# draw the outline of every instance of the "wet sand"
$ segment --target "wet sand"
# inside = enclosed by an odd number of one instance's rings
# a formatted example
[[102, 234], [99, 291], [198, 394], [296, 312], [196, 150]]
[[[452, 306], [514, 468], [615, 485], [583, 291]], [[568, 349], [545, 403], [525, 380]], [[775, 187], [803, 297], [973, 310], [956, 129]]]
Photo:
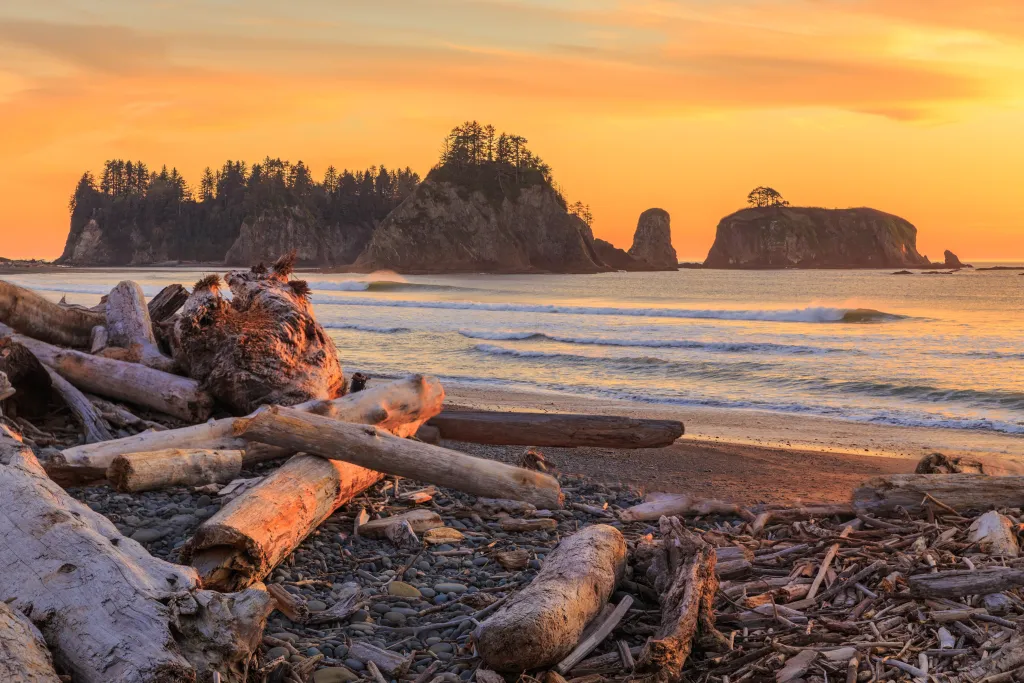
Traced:
[[[1024, 472], [1024, 437], [979, 431], [903, 427], [850, 422], [834, 419], [746, 410], [679, 407], [471, 385], [446, 384], [448, 404], [482, 409], [569, 413], [609, 414], [682, 420], [687, 434], [667, 449], [543, 448], [544, 453], [560, 470], [608, 482], [630, 483], [649, 491], [682, 492], [750, 504], [762, 502], [785, 503], [847, 501], [852, 489], [873, 476], [913, 471], [919, 459], [933, 451], [979, 459], [996, 473]], [[524, 448], [457, 444], [458, 449], [516, 463]]]

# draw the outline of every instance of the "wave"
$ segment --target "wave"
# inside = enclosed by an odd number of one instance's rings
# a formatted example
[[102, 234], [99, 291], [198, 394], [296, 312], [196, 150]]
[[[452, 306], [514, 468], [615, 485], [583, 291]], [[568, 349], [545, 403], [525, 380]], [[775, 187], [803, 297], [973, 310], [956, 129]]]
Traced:
[[323, 327], [329, 329], [349, 330], [369, 332], [387, 334], [411, 332], [410, 328], [402, 327], [394, 327], [378, 326], [355, 324], [331, 323], [322, 323]]
[[510, 312], [671, 318], [813, 323], [860, 323], [902, 320], [909, 317], [870, 309], [857, 308], [808, 307], [799, 309], [757, 309], [751, 310], [652, 308], [595, 307], [553, 304], [531, 304], [454, 301], [360, 299], [342, 299], [315, 299], [314, 303], [330, 305], [367, 306]]
[[[47, 283], [40, 284], [36, 282], [28, 283], [20, 282], [12, 278], [8, 280], [19, 286], [38, 291], [53, 292], [63, 294], [84, 294], [107, 295], [119, 283], [89, 285], [85, 284], [76, 284], [64, 286], [58, 286]], [[162, 290], [162, 286], [147, 285], [142, 287], [144, 295], [148, 297], [154, 296]]]
[[685, 340], [647, 340], [619, 339], [599, 337], [574, 337], [542, 332], [496, 332], [460, 330], [460, 335], [473, 339], [483, 339], [497, 341], [507, 341], [541, 339], [571, 344], [642, 348], [677, 348], [729, 353], [770, 353], [792, 355], [804, 355], [848, 352], [846, 350], [802, 345], [792, 345], [763, 342], [705, 342]]
[[1024, 360], [1024, 352], [986, 351], [970, 351], [966, 352], [942, 352], [938, 355], [973, 358], [991, 360]]
[[311, 289], [315, 291], [338, 291], [342, 292], [353, 291], [449, 291], [453, 290], [468, 291], [473, 291], [473, 288], [460, 287], [454, 286], [404, 282], [387, 280], [383, 281], [353, 280], [331, 281], [309, 282]]

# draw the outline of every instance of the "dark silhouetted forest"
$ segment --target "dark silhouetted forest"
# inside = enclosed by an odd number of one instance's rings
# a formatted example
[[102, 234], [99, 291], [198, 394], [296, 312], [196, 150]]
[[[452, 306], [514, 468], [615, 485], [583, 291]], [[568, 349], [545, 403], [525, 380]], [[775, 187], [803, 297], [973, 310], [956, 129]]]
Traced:
[[116, 159], [107, 161], [98, 180], [90, 173], [83, 174], [70, 200], [71, 230], [64, 258], [70, 257], [69, 250], [92, 218], [102, 227], [105, 244], [114, 251], [113, 263], [146, 262], [137, 256], [140, 251], [163, 255], [172, 260], [221, 261], [239, 234], [241, 223], [284, 211], [300, 212], [324, 225], [357, 226], [364, 231], [385, 216], [416, 188], [420, 177], [408, 168], [393, 171], [381, 166], [355, 172], [330, 166], [318, 182], [307, 165], [268, 157], [250, 166], [242, 161], [226, 161], [217, 171], [207, 167], [194, 187], [174, 168], [151, 171], [145, 163]]

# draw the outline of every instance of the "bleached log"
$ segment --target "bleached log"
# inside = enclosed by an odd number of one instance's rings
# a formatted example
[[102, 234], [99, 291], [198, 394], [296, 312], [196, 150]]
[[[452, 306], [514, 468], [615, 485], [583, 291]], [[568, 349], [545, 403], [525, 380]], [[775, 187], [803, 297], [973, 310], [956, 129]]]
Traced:
[[626, 546], [622, 535], [616, 528], [606, 525], [593, 525], [563, 539], [556, 549], [550, 553], [536, 578], [477, 628], [475, 634], [478, 651], [487, 667], [500, 671], [517, 672], [554, 665], [568, 655], [580, 640], [586, 626], [599, 614], [611, 595], [625, 568]]
[[579, 414], [553, 414], [518, 412], [462, 411], [445, 411], [430, 421], [430, 425], [438, 428], [443, 439], [486, 444], [566, 447], [646, 448], [666, 447], [684, 434], [684, 426], [680, 421], [643, 419], [616, 416], [603, 416]]
[[108, 345], [128, 349], [136, 362], [170, 373], [175, 367], [174, 361], [161, 353], [157, 344], [149, 312], [141, 286], [134, 282], [125, 280], [121, 282], [110, 291], [106, 303], [106, 325], [108, 337]]
[[661, 594], [662, 622], [658, 632], [647, 642], [638, 659], [636, 671], [651, 674], [649, 681], [677, 681], [692, 647], [692, 641], [699, 631], [714, 633], [713, 603], [718, 586], [715, 570], [716, 555], [713, 549], [702, 539], [686, 529], [677, 517], [663, 517], [660, 521], [662, 544], [647, 575], [654, 577], [654, 587]]
[[443, 527], [444, 523], [438, 514], [430, 510], [420, 508], [394, 516], [367, 521], [359, 527], [359, 535], [368, 538], [380, 538], [385, 537], [388, 528], [396, 524], [400, 524], [404, 521], [409, 523], [414, 532], [421, 533], [433, 529]]
[[182, 558], [197, 569], [205, 587], [221, 590], [238, 590], [259, 581], [299, 545], [301, 541], [338, 508], [383, 478], [383, 474], [344, 462], [327, 460], [312, 455], [297, 455], [256, 486], [233, 500], [198, 527], [194, 535], [182, 548]]
[[380, 471], [477, 495], [523, 500], [545, 508], [561, 508], [562, 496], [558, 482], [551, 476], [415, 441], [400, 438], [374, 427], [354, 425], [286, 408], [272, 407], [236, 422], [236, 434], [251, 440], [315, 454], [325, 458], [342, 460]]
[[262, 587], [231, 595], [200, 590], [196, 571], [151, 557], [138, 543], [121, 535], [109, 520], [69, 496], [46, 476], [33, 454], [8, 433], [0, 437], [0, 561], [0, 600], [21, 611], [31, 610], [31, 618], [42, 633], [58, 664], [78, 683], [142, 683], [146, 681], [182, 683], [208, 679], [216, 669], [225, 681], [242, 682], [259, 641], [271, 601]]
[[52, 658], [40, 633], [30, 621], [19, 612], [13, 610], [0, 600], [0, 681], [7, 683], [61, 683], [53, 665]]
[[716, 514], [734, 515], [750, 521], [754, 519], [753, 514], [737, 505], [716, 500], [695, 498], [686, 494], [650, 493], [644, 503], [627, 509], [620, 513], [620, 519], [627, 521], [657, 520], [664, 516], [690, 515], [688, 516]]
[[936, 507], [946, 506], [959, 511], [978, 509], [1024, 507], [1024, 476], [993, 476], [965, 473], [961, 474], [897, 474], [874, 478], [868, 481], [861, 487], [854, 490], [852, 502], [858, 510], [870, 512], [889, 512], [900, 506], [912, 511], [920, 511], [930, 497], [939, 503], [930, 503]]
[[159, 451], [142, 452], [121, 455], [114, 459], [106, 473], [106, 478], [118, 492], [139, 492], [174, 486], [195, 486], [213, 483], [227, 483], [239, 476], [243, 463], [243, 454], [241, 450], [170, 449]]
[[113, 438], [108, 426], [102, 416], [92, 403], [81, 392], [49, 366], [44, 366], [51, 380], [51, 388], [55, 390], [83, 428], [87, 443], [95, 443], [109, 440]]
[[[244, 466], [289, 456], [296, 451], [247, 441], [234, 436], [235, 418], [226, 418], [188, 427], [158, 432], [147, 432], [111, 441], [66, 449], [59, 456], [45, 464], [49, 473], [63, 483], [84, 483], [102, 479], [115, 456], [129, 453], [173, 449], [245, 449]], [[441, 383], [434, 377], [414, 375], [327, 402], [313, 401], [295, 406], [294, 410], [319, 412], [337, 420], [362, 424], [371, 424], [400, 436], [406, 436], [415, 432], [418, 427], [441, 410], [445, 394]]]
[[994, 510], [992, 510], [976, 518], [969, 528], [968, 541], [977, 544], [977, 548], [980, 552], [995, 556], [1010, 557], [1018, 557], [1019, 549], [1015, 526], [1010, 519]]
[[194, 380], [164, 372], [139, 364], [115, 360], [68, 349], [61, 349], [36, 339], [14, 333], [4, 325], [0, 325], [0, 335], [9, 336], [29, 349], [44, 364], [52, 368], [79, 389], [146, 407], [191, 422], [201, 422], [209, 416], [213, 406], [213, 400]]
[[88, 347], [93, 327], [104, 324], [105, 319], [103, 314], [76, 307], [63, 307], [42, 297], [34, 291], [0, 280], [0, 321], [22, 334], [54, 344], [75, 347]]

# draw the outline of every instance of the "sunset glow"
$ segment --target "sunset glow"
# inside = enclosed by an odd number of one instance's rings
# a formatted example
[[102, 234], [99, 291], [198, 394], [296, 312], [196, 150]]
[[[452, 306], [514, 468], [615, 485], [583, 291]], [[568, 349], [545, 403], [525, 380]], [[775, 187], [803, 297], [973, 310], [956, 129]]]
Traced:
[[1024, 258], [1024, 224], [1019, 203], [1024, 176], [1024, 4], [1017, 0], [652, 0], [345, 0], [253, 0], [157, 1], [11, 0], [0, 7], [0, 215], [4, 257], [58, 257], [68, 231], [68, 198], [83, 170], [99, 171], [106, 158], [121, 157], [177, 167], [194, 186], [204, 166], [274, 156], [307, 163], [319, 177], [326, 167], [409, 166], [424, 175], [436, 161], [441, 140], [454, 123], [475, 118], [521, 134], [550, 165], [567, 198], [591, 205], [595, 234], [627, 248], [641, 211], [657, 205], [672, 213], [675, 249], [686, 261], [705, 258], [719, 218], [741, 207], [749, 189], [765, 183], [779, 189], [792, 204], [832, 207], [869, 206], [900, 215], [919, 227], [919, 251], [937, 259], [947, 247], [966, 260]]

